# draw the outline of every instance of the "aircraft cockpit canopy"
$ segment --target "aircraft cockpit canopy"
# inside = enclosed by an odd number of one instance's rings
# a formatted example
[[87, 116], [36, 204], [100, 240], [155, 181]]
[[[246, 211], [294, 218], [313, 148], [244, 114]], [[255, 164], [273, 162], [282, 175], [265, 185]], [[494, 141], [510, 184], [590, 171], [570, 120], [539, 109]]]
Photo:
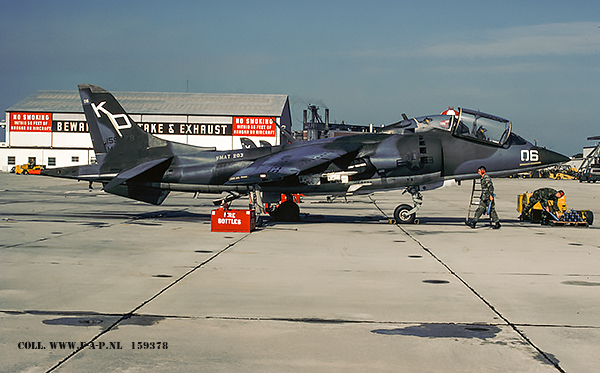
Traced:
[[377, 132], [386, 133], [413, 133], [426, 132], [434, 129], [439, 129], [452, 132], [453, 135], [488, 144], [492, 144], [498, 146], [503, 146], [507, 141], [511, 133], [512, 124], [509, 120], [481, 112], [463, 108], [459, 108], [458, 115], [433, 115], [418, 117], [410, 119], [407, 118], [399, 122], [384, 127]]
[[457, 120], [453, 126], [452, 131], [455, 136], [463, 137], [482, 142], [502, 146], [505, 144], [511, 133], [512, 124], [509, 120], [498, 117], [477, 111], [461, 108]]

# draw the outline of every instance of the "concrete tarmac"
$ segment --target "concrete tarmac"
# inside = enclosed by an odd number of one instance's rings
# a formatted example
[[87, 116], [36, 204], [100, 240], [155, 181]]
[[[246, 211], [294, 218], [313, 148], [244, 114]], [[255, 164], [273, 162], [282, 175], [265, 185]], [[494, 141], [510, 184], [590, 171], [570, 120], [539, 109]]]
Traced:
[[[323, 198], [304, 198], [301, 223], [271, 223], [251, 233], [210, 233], [211, 194], [194, 200], [190, 194], [172, 193], [162, 206], [154, 206], [87, 189], [87, 184], [58, 179], [0, 173], [0, 372], [190, 372], [600, 372], [600, 236], [598, 228], [548, 227], [517, 221], [516, 194], [546, 186], [565, 190], [569, 208], [591, 210], [600, 214], [600, 185], [547, 179], [494, 179], [502, 228], [495, 231], [481, 223], [475, 230], [464, 225], [472, 182], [425, 192], [418, 225], [390, 225], [395, 205], [410, 202], [408, 195], [397, 191], [325, 203]], [[246, 208], [246, 202], [236, 201], [232, 208]]]

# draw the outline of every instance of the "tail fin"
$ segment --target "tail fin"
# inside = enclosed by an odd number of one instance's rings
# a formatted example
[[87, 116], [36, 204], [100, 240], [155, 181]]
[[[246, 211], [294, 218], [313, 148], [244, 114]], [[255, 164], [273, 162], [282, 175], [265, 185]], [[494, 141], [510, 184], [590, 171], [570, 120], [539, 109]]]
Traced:
[[112, 94], [100, 87], [93, 85], [85, 84], [78, 86], [80, 95], [98, 163], [103, 163], [109, 157], [115, 168], [126, 168], [129, 164], [128, 160], [134, 160], [137, 164], [149, 149], [165, 147], [168, 142], [158, 138], [142, 130], [129, 116]]
[[161, 204], [170, 191], [140, 185], [140, 183], [160, 182], [164, 173], [174, 157], [168, 141], [156, 137], [144, 131], [132, 120], [112, 94], [102, 88], [92, 85], [87, 84], [78, 86], [95, 153], [100, 175], [113, 175], [108, 183], [103, 181], [105, 192], [155, 204]]

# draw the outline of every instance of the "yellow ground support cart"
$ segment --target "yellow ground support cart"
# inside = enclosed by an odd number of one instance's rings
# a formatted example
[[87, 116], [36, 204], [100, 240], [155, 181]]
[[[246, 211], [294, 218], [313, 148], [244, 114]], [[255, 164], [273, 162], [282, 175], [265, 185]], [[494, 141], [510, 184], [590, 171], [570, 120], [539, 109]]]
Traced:
[[23, 165], [17, 165], [11, 169], [11, 173], [22, 174], [22, 175], [35, 174], [39, 175], [41, 171], [45, 169], [45, 165], [25, 164]]
[[[568, 210], [565, 196], [558, 199], [558, 210], [557, 219], [544, 213], [541, 205], [539, 202], [534, 205], [529, 213], [530, 221], [534, 223], [567, 226], [590, 226], [593, 222], [593, 213], [589, 210]], [[522, 212], [529, 202], [532, 192], [526, 192], [517, 196], [517, 210], [521, 215]], [[549, 201], [548, 204], [552, 205], [553, 201]]]

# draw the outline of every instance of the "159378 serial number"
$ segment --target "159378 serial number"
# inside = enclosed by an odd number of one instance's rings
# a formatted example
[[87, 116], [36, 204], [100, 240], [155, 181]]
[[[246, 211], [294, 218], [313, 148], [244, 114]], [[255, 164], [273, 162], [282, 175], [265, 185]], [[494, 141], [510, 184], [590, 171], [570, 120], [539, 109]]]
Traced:
[[[47, 349], [54, 350], [70, 350], [83, 349], [85, 348], [91, 350], [125, 350], [129, 344], [118, 341], [100, 341], [78, 342], [68, 341], [50, 341], [48, 344], [40, 341], [26, 341], [17, 343], [17, 348], [21, 350], [43, 350]], [[131, 349], [138, 350], [165, 350], [169, 349], [169, 343], [164, 341], [136, 341], [130, 343]]]
[[132, 349], [143, 350], [158, 350], [162, 349], [164, 350], [168, 349], [168, 342], [143, 342], [137, 341], [139, 342], [131, 342], [131, 347]]

